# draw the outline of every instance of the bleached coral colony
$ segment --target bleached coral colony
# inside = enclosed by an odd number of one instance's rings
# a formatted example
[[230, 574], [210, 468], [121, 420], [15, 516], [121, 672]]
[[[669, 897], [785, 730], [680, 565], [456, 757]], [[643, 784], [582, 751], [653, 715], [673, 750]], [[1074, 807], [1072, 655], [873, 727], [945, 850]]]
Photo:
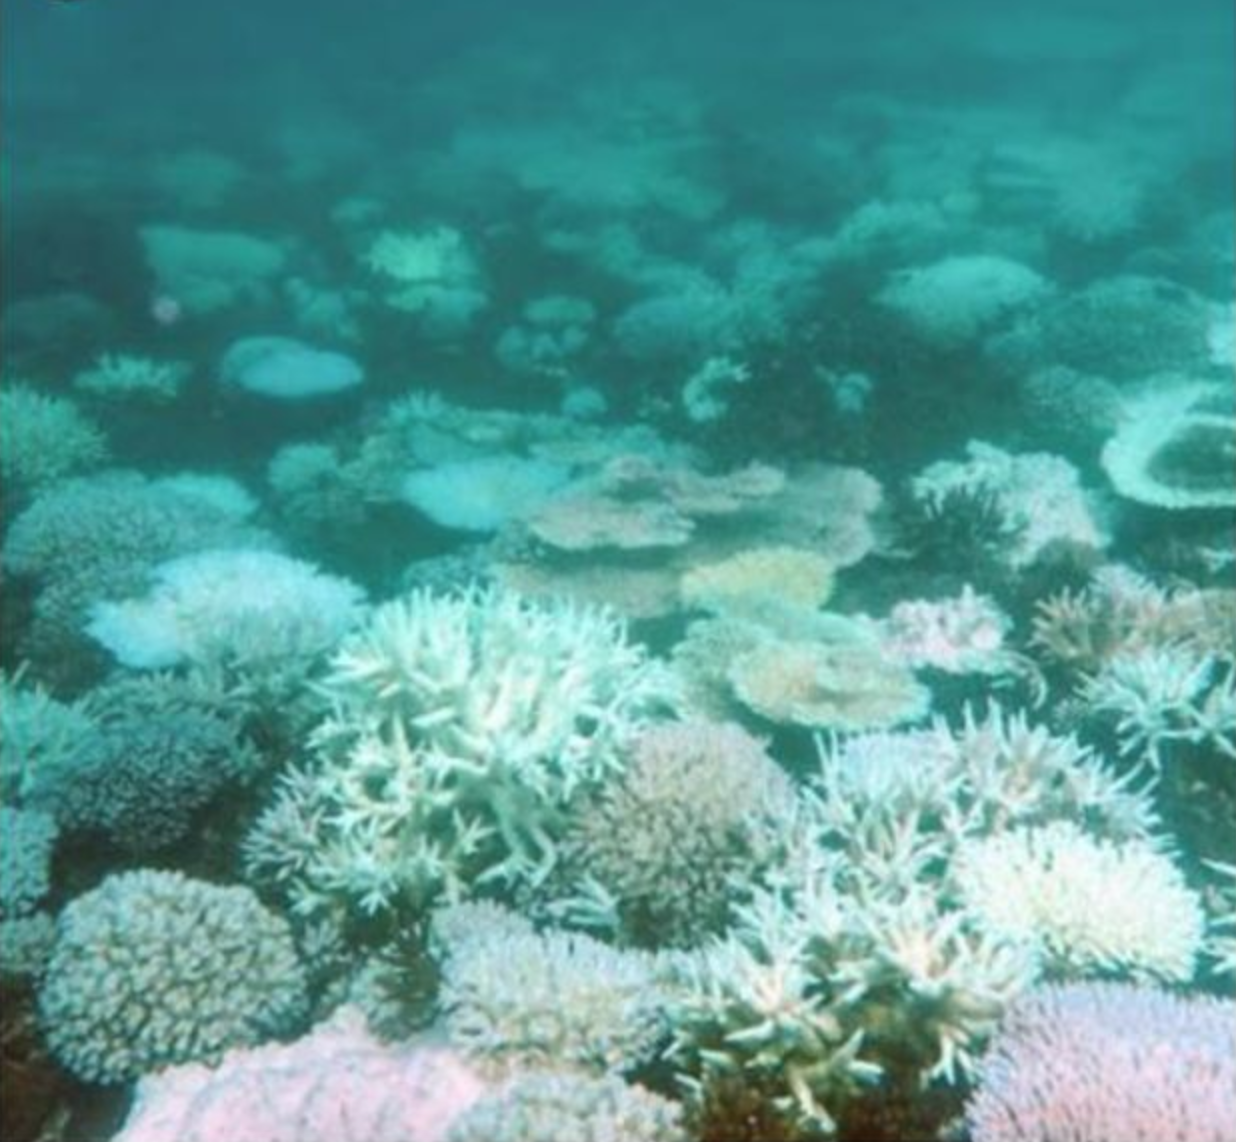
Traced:
[[[1230, 13], [1095, 3], [895, 7], [817, 4], [642, 6], [485, 5], [500, 34], [481, 41], [451, 6], [376, 5], [358, 22], [306, 3], [255, 53], [271, 5], [210, 5], [204, 17], [131, 31], [128, 5], [19, 5], [6, 31], [3, 334], [0, 435], [0, 1137], [6, 1142], [1127, 1142], [1223, 1142], [1236, 1130], [1236, 438], [1231, 117]], [[102, 52], [107, 129], [49, 82], [42, 35], [82, 17], [72, 59]], [[185, 90], [128, 63], [165, 34]]]

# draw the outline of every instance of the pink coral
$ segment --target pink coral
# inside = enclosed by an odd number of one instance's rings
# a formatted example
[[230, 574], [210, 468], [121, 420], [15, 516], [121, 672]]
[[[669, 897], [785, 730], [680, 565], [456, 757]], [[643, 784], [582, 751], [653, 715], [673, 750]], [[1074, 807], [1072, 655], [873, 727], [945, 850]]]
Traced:
[[1013, 1005], [983, 1064], [979, 1088], [967, 1111], [973, 1142], [1160, 1142], [1225, 1142], [1236, 1122], [1236, 1003], [1206, 998], [1185, 999], [1165, 992], [1112, 983], [1042, 987]]
[[421, 1044], [384, 1044], [370, 1035], [358, 1010], [345, 1007], [330, 1021], [294, 1043], [230, 1051], [216, 1068], [195, 1064], [174, 1067], [142, 1079], [128, 1120], [115, 1142], [444, 1142], [455, 1119], [486, 1091], [485, 1084], [460, 1058], [446, 1048]]

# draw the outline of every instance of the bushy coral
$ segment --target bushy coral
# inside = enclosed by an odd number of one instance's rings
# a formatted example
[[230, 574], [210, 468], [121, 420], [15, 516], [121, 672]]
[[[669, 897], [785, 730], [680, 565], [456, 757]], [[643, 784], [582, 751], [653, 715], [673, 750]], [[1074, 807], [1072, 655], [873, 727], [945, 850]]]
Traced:
[[287, 923], [263, 907], [248, 888], [216, 886], [172, 872], [144, 870], [110, 875], [101, 885], [68, 904], [59, 918], [57, 938], [38, 999], [47, 1042], [60, 1062], [79, 1078], [100, 1083], [122, 1082], [175, 1063], [218, 1060], [230, 1047], [250, 1045], [293, 1029], [305, 1010], [304, 981]]
[[488, 303], [479, 262], [463, 234], [452, 227], [441, 225], [418, 230], [383, 231], [376, 236], [364, 256], [364, 262], [384, 285], [384, 301], [393, 308], [416, 316], [422, 327], [429, 335], [448, 336], [464, 331]]
[[258, 755], [232, 718], [223, 713], [224, 698], [172, 675], [151, 678], [121, 679], [92, 691], [89, 702], [94, 728], [72, 751], [34, 771], [27, 785], [26, 801], [51, 813], [64, 829], [101, 834], [124, 849], [141, 852], [158, 849], [184, 837], [195, 816], [224, 789], [258, 773]]
[[978, 1088], [966, 1111], [973, 1142], [1153, 1142], [1169, 1137], [1184, 1142], [1221, 1142], [1229, 1136], [1236, 1113], [1236, 1008], [1230, 1000], [1191, 998], [1120, 984], [1104, 983], [1043, 987], [1027, 995], [1011, 1009], [981, 1066]]
[[1038, 944], [1050, 971], [1069, 975], [1110, 974], [1166, 982], [1186, 982], [1192, 978], [1206, 925], [1200, 898], [1188, 888], [1181, 873], [1171, 859], [1141, 839], [1115, 843], [1091, 836], [1071, 822], [1057, 821], [1040, 828], [1020, 829], [962, 842], [952, 868], [961, 899], [987, 929], [1003, 937]]
[[343, 641], [320, 688], [332, 711], [314, 735], [315, 757], [306, 770], [291, 774], [249, 841], [250, 867], [286, 882], [301, 908], [314, 909], [334, 898], [373, 914], [401, 902], [421, 905], [444, 888], [457, 894], [475, 880], [539, 881], [554, 864], [566, 803], [622, 769], [624, 745], [645, 721], [658, 719], [675, 704], [676, 690], [669, 672], [628, 639], [624, 625], [607, 612], [564, 604], [538, 605], [495, 589], [439, 597], [422, 590], [378, 608], [366, 626]]
[[230, 1048], [216, 1067], [188, 1062], [140, 1079], [133, 1108], [114, 1142], [324, 1142], [445, 1142], [452, 1123], [485, 1092], [485, 1084], [460, 1058], [449, 1050], [423, 1043], [385, 1044], [372, 1037], [355, 1008], [344, 1008], [307, 1035], [290, 1043]]
[[155, 403], [166, 403], [176, 399], [191, 370], [187, 363], [178, 361], [165, 361], [127, 354], [106, 353], [99, 356], [91, 367], [78, 373], [72, 381], [78, 392], [109, 401], [143, 400]]
[[0, 922], [27, 915], [34, 910], [46, 895], [50, 887], [51, 861], [58, 833], [56, 822], [49, 814], [33, 809], [0, 805], [0, 837], [4, 838], [0, 851]]
[[792, 842], [797, 805], [792, 784], [758, 741], [736, 725], [689, 721], [649, 727], [634, 741], [624, 773], [578, 807], [564, 843], [564, 878], [586, 885], [578, 899], [565, 901], [565, 914], [578, 921], [618, 931], [627, 941], [650, 946], [695, 945], [724, 926], [730, 901], [775, 865]]
[[937, 461], [911, 480], [913, 497], [927, 504], [941, 504], [949, 494], [958, 491], [978, 491], [992, 497], [1002, 516], [1009, 522], [1009, 542], [1004, 545], [1003, 560], [1016, 569], [1033, 562], [1050, 544], [1063, 542], [1101, 550], [1109, 539], [1074, 466], [1063, 458], [1045, 453], [1011, 454], [983, 441], [969, 441], [966, 461]]
[[29, 791], [41, 771], [61, 765], [95, 732], [94, 720], [81, 702], [66, 703], [53, 698], [43, 686], [26, 684], [21, 670], [14, 676], [0, 675], [0, 797], [20, 802]]
[[201, 664], [229, 661], [251, 666], [291, 659], [304, 661], [329, 650], [361, 616], [364, 591], [350, 581], [321, 572], [315, 565], [264, 550], [218, 549], [182, 556], [159, 565], [150, 572], [154, 587], [145, 598], [97, 603], [91, 610], [88, 632], [126, 666], [147, 669], [173, 666], [186, 661]]
[[69, 399], [45, 394], [28, 385], [6, 380], [0, 386], [0, 477], [7, 491], [27, 495], [67, 477], [98, 466], [106, 457], [107, 447], [103, 434]]

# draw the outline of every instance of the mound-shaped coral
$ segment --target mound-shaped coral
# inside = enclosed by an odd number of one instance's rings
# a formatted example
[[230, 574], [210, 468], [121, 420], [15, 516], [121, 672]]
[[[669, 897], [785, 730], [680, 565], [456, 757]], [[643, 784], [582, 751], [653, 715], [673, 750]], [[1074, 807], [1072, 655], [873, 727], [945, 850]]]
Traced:
[[1080, 973], [1113, 973], [1181, 983], [1192, 978], [1206, 923], [1199, 898], [1189, 889], [1174, 862], [1143, 840], [1114, 844], [1088, 835], [1072, 823], [1058, 821], [1042, 828], [1017, 830], [962, 843], [953, 869], [963, 901], [996, 934], [1040, 945], [1050, 967]]
[[[590, 921], [615, 928], [629, 941], [652, 946], [697, 944], [723, 926], [729, 905], [743, 882], [753, 882], [779, 858], [790, 841], [797, 803], [790, 781], [757, 741], [738, 726], [695, 721], [649, 727], [634, 742], [625, 772], [579, 808], [564, 845], [565, 875], [589, 882], [593, 904], [608, 903], [608, 914], [593, 914]], [[587, 913], [587, 893], [575, 913]]]
[[40, 1015], [51, 1050], [68, 1069], [85, 1081], [119, 1083], [173, 1063], [217, 1060], [229, 1047], [250, 1045], [292, 1029], [304, 1013], [304, 981], [287, 923], [263, 907], [251, 891], [240, 887], [220, 887], [174, 873], [142, 870], [111, 875], [98, 887], [67, 905], [59, 919], [58, 935], [39, 997]]

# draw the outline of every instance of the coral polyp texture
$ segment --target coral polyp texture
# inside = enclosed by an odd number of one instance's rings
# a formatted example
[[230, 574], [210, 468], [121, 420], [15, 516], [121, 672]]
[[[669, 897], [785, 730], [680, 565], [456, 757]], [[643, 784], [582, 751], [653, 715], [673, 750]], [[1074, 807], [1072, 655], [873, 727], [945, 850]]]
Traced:
[[1106, 1142], [1111, 1139], [1145, 1142], [1169, 1137], [1186, 1142], [1222, 1142], [1236, 1113], [1236, 1006], [1230, 1000], [1184, 998], [1166, 992], [1110, 983], [1048, 986], [1029, 993], [1008, 1014], [981, 1069], [977, 1092], [967, 1108], [967, 1119], [974, 1142]]
[[367, 1031], [359, 1010], [344, 1007], [329, 1021], [293, 1043], [231, 1048], [216, 1066], [193, 1063], [169, 1067], [139, 1081], [134, 1105], [115, 1142], [316, 1142], [328, 1138], [335, 1142], [446, 1142], [453, 1123], [487, 1091], [486, 1084], [457, 1054], [431, 1043], [384, 1044]]
[[144, 870], [111, 875], [98, 887], [73, 901], [58, 918], [58, 931], [39, 996], [40, 1016], [51, 1051], [66, 1068], [85, 1081], [121, 1083], [178, 1062], [216, 1061], [231, 1047], [252, 1045], [295, 1029], [306, 1012], [305, 981], [286, 921], [263, 907], [251, 891], [240, 886], [222, 887], [191, 879], [179, 873]]

